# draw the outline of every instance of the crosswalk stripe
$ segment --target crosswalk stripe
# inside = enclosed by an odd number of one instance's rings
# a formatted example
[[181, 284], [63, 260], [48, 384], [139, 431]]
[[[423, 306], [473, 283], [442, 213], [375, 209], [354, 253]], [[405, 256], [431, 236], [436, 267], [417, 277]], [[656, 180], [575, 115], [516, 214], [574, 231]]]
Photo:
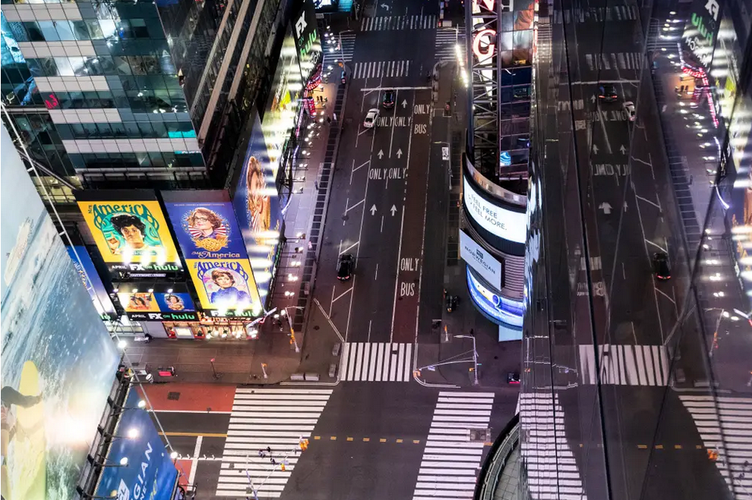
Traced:
[[578, 8], [563, 10], [555, 10], [553, 17], [553, 22], [559, 24], [563, 21], [568, 24], [573, 22], [578, 23], [594, 22], [613, 21], [633, 21], [638, 20], [638, 12], [639, 10], [637, 5], [613, 5], [615, 6], [601, 7]]
[[332, 42], [329, 42], [325, 37], [323, 41], [323, 62], [324, 66], [333, 66], [342, 59], [346, 62], [352, 61], [355, 49], [356, 33], [342, 33], [332, 38]]
[[376, 343], [346, 342], [343, 348], [340, 368], [341, 380], [345, 381], [390, 382], [409, 382], [411, 378], [413, 345], [406, 343]]
[[387, 78], [392, 78], [405, 77], [409, 76], [410, 66], [410, 60], [400, 60], [398, 61], [382, 61], [360, 62], [354, 63], [354, 69], [352, 74], [354, 79]]
[[[220, 467], [216, 496], [245, 497], [250, 477], [256, 488], [260, 498], [279, 498], [300, 456], [292, 451], [296, 449], [301, 438], [309, 438], [331, 395], [333, 389], [286, 389], [266, 388], [260, 389], [238, 388], [235, 393], [228, 431]], [[258, 455], [258, 450], [271, 448], [273, 458], [280, 463], [284, 460], [286, 467], [285, 472], [270, 462], [269, 457], [263, 458]]]
[[[596, 352], [593, 345], [579, 345], [579, 377], [582, 384], [595, 385], [599, 379], [601, 384], [613, 385], [666, 386], [669, 382], [669, 360], [665, 346], [647, 345], [617, 345], [605, 344], [597, 347], [598, 363], [596, 363]], [[596, 373], [599, 364], [600, 374]]]
[[434, 15], [405, 15], [401, 16], [381, 16], [363, 19], [360, 28], [361, 31], [390, 31], [394, 30], [433, 29], [437, 27], [438, 23], [438, 18]]
[[717, 451], [719, 456], [715, 464], [736, 499], [752, 499], [752, 477], [747, 477], [752, 468], [752, 439], [749, 431], [752, 427], [752, 398], [744, 398], [707, 395], [680, 395], [679, 398], [692, 417], [705, 447]]
[[431, 425], [424, 450], [412, 500], [432, 499], [472, 499], [475, 487], [475, 473], [480, 463], [483, 453], [484, 443], [469, 441], [470, 428], [487, 428], [490, 421], [491, 410], [487, 407], [493, 403], [494, 393], [451, 392], [441, 391], [438, 396]]

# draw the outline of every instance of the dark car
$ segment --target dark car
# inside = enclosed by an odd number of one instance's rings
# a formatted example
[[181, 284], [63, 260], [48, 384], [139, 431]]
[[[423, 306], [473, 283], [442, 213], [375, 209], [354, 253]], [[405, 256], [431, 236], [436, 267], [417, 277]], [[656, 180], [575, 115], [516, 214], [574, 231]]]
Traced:
[[668, 280], [671, 276], [669, 263], [668, 256], [665, 252], [656, 252], [653, 256], [652, 265], [653, 263], [653, 270], [657, 278], [661, 280]]
[[508, 384], [513, 385], [519, 385], [520, 383], [520, 374], [516, 372], [509, 372], [507, 376], [507, 380]]
[[350, 254], [343, 254], [339, 256], [337, 267], [337, 278], [343, 281], [350, 280], [354, 266], [354, 257]]
[[386, 90], [383, 97], [382, 102], [382, 107], [386, 109], [393, 108], [395, 104], [395, 92], [392, 90]]
[[616, 102], [618, 99], [618, 95], [613, 85], [611, 84], [604, 84], [599, 87], [599, 98], [605, 100], [605, 102]]

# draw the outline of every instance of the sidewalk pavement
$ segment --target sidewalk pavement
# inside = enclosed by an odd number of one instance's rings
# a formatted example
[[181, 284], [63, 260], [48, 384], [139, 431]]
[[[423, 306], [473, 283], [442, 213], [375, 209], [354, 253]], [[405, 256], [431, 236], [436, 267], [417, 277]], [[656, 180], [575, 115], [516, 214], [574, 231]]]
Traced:
[[[437, 366], [434, 370], [422, 369], [419, 379], [429, 384], [449, 384], [467, 387], [473, 385], [474, 379], [472, 356], [473, 344], [471, 339], [455, 339], [454, 335], [470, 335], [475, 336], [479, 367], [479, 387], [497, 387], [505, 385], [508, 372], [519, 372], [521, 361], [521, 345], [520, 341], [498, 342], [498, 326], [484, 317], [474, 306], [466, 284], [465, 265], [458, 255], [459, 221], [462, 153], [465, 147], [464, 132], [467, 122], [466, 91], [456, 73], [454, 64], [446, 64], [439, 67], [439, 85], [436, 109], [443, 109], [443, 103], [451, 101], [451, 115], [447, 129], [447, 141], [450, 145], [451, 161], [451, 184], [448, 195], [449, 199], [447, 219], [446, 241], [447, 257], [444, 272], [444, 287], [447, 293], [460, 297], [457, 310], [449, 313], [442, 304], [442, 322], [437, 333], [439, 344], [420, 344], [418, 351], [418, 367], [459, 359], [470, 362]], [[446, 121], [434, 119], [434, 127], [441, 127]]]
[[[306, 330], [302, 328], [310, 302], [318, 257], [319, 240], [322, 236], [331, 176], [340, 134], [339, 118], [343, 115], [345, 87], [341, 86], [338, 79], [331, 79], [332, 83], [324, 83], [313, 94], [323, 100], [317, 104], [316, 116], [308, 118], [300, 130], [298, 156], [294, 159], [292, 195], [285, 214], [285, 239], [281, 245], [276, 281], [269, 309], [277, 308], [277, 313], [268, 317], [261, 326], [257, 340], [219, 340], [199, 341], [156, 339], [147, 344], [135, 343], [128, 347], [126, 353], [135, 369], [146, 369], [153, 374], [155, 382], [180, 382], [234, 384], [276, 384], [287, 379], [299, 370], [301, 359], [306, 360], [315, 352], [317, 342], [306, 338]], [[303, 369], [325, 375], [328, 371], [328, 357], [320, 366], [312, 367], [307, 364]], [[171, 367], [175, 369], [175, 377], [162, 377], [157, 374], [158, 367]], [[323, 355], [316, 355], [314, 359], [321, 359]]]

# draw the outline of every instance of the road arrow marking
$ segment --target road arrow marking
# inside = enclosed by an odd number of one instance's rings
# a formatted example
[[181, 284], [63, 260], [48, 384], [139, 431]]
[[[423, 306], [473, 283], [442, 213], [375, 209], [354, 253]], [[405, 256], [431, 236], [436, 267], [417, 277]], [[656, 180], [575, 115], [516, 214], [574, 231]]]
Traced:
[[597, 96], [593, 95], [591, 97], [591, 102], [594, 103], [595, 103], [596, 99], [596, 97]]
[[392, 215], [393, 216], [394, 216], [397, 210], [396, 206], [394, 205], [393, 205], [390, 210]]
[[405, 98], [402, 103], [403, 110], [407, 105], [407, 102]]
[[596, 154], [598, 153], [598, 149], [597, 145], [593, 144], [592, 149], [593, 153]]
[[612, 207], [609, 203], [605, 202], [601, 203], [598, 208], [603, 211], [605, 215], [609, 215], [611, 213]]
[[370, 211], [372, 215], [376, 215], [375, 214], [377, 210], [376, 205], [375, 207], [375, 203], [371, 208]]
[[397, 153], [396, 151], [396, 155], [398, 159], [401, 158], [402, 154], [402, 153], [401, 149], [398, 149]]
[[621, 153], [624, 154], [626, 153], [626, 149], [624, 145], [621, 145], [620, 150]]
[[384, 154], [383, 150], [379, 150], [378, 154], [377, 155], [379, 159], [382, 159]]
[[627, 212], [628, 206], [627, 202], [625, 201], [623, 205], [623, 208], [624, 212]]

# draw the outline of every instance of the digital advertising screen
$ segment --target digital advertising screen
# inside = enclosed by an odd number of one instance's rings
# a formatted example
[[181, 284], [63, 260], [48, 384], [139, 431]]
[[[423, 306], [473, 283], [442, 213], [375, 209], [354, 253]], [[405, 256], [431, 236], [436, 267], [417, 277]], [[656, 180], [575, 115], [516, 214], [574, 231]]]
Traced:
[[159, 312], [159, 306], [153, 294], [154, 293], [135, 292], [137, 293], [118, 293], [118, 297], [126, 312], [136, 312], [140, 311], [155, 312]]
[[7, 500], [72, 498], [114, 381], [121, 354], [114, 345], [66, 248], [5, 128], [0, 126], [2, 178], [0, 198], [0, 275], [2, 351], [0, 378], [2, 382], [2, 497]]
[[720, 24], [721, 1], [713, 0], [694, 0], [691, 5], [690, 15], [685, 23], [681, 39], [682, 70], [696, 77], [704, 76], [710, 66], [713, 56], [713, 51]]
[[118, 300], [130, 319], [135, 320], [157, 320], [172, 321], [181, 320], [190, 321], [197, 320], [196, 309], [192, 298], [185, 285], [180, 283], [171, 284], [159, 283], [150, 284], [148, 289], [144, 289], [144, 283], [119, 283], [117, 291]]
[[276, 173], [268, 154], [258, 117], [256, 117], [254, 123], [242, 170], [238, 180], [232, 202], [251, 265], [260, 297], [265, 300], [273, 274], [282, 227], [281, 202], [276, 185]]
[[209, 310], [250, 310], [260, 314], [262, 307], [248, 260], [187, 260], [188, 269], [197, 291], [202, 308]]
[[[213, 202], [207, 201], [174, 203], [169, 201], [165, 192], [166, 209], [185, 259], [239, 259], [246, 258], [246, 251], [244, 242], [236, 221], [233, 207], [230, 202]], [[200, 198], [202, 192], [198, 191], [194, 194]]]
[[[103, 259], [113, 269], [121, 269], [137, 271], [178, 271], [182, 268], [179, 257], [160, 206], [153, 193], [134, 191], [129, 193], [100, 191], [79, 191], [75, 193], [79, 207]], [[127, 198], [118, 198], [118, 196], [136, 197], [141, 199], [127, 201]]]
[[505, 324], [518, 327], [522, 326], [524, 309], [522, 302], [517, 301], [505, 298], [499, 295], [481, 283], [473, 274], [469, 265], [467, 268], [467, 283], [471, 298], [478, 307], [489, 319], [498, 324]]
[[73, 247], [66, 247], [67, 251], [71, 258], [75, 268], [95, 307], [103, 320], [113, 320], [117, 319], [117, 314], [107, 291], [85, 246], [77, 245]]
[[170, 500], [177, 481], [177, 471], [170, 456], [170, 452], [159, 435], [147, 410], [138, 407], [140, 396], [135, 387], [131, 387], [125, 401], [124, 408], [113, 435], [124, 437], [113, 440], [106, 458], [107, 463], [126, 465], [122, 467], [103, 467], [95, 497], [102, 498], [116, 498], [126, 500], [148, 499], [153, 500]]
[[479, 190], [464, 176], [463, 181], [463, 199], [467, 213], [474, 222], [493, 235], [505, 240], [520, 244], [524, 244], [527, 232], [527, 216], [525, 212], [516, 212], [493, 203], [479, 194]]
[[322, 49], [320, 37], [317, 28], [317, 22], [315, 8], [312, 0], [304, 0], [301, 10], [294, 19], [293, 31], [295, 36], [295, 42], [303, 80], [307, 81], [315, 68], [321, 61], [322, 57]]

